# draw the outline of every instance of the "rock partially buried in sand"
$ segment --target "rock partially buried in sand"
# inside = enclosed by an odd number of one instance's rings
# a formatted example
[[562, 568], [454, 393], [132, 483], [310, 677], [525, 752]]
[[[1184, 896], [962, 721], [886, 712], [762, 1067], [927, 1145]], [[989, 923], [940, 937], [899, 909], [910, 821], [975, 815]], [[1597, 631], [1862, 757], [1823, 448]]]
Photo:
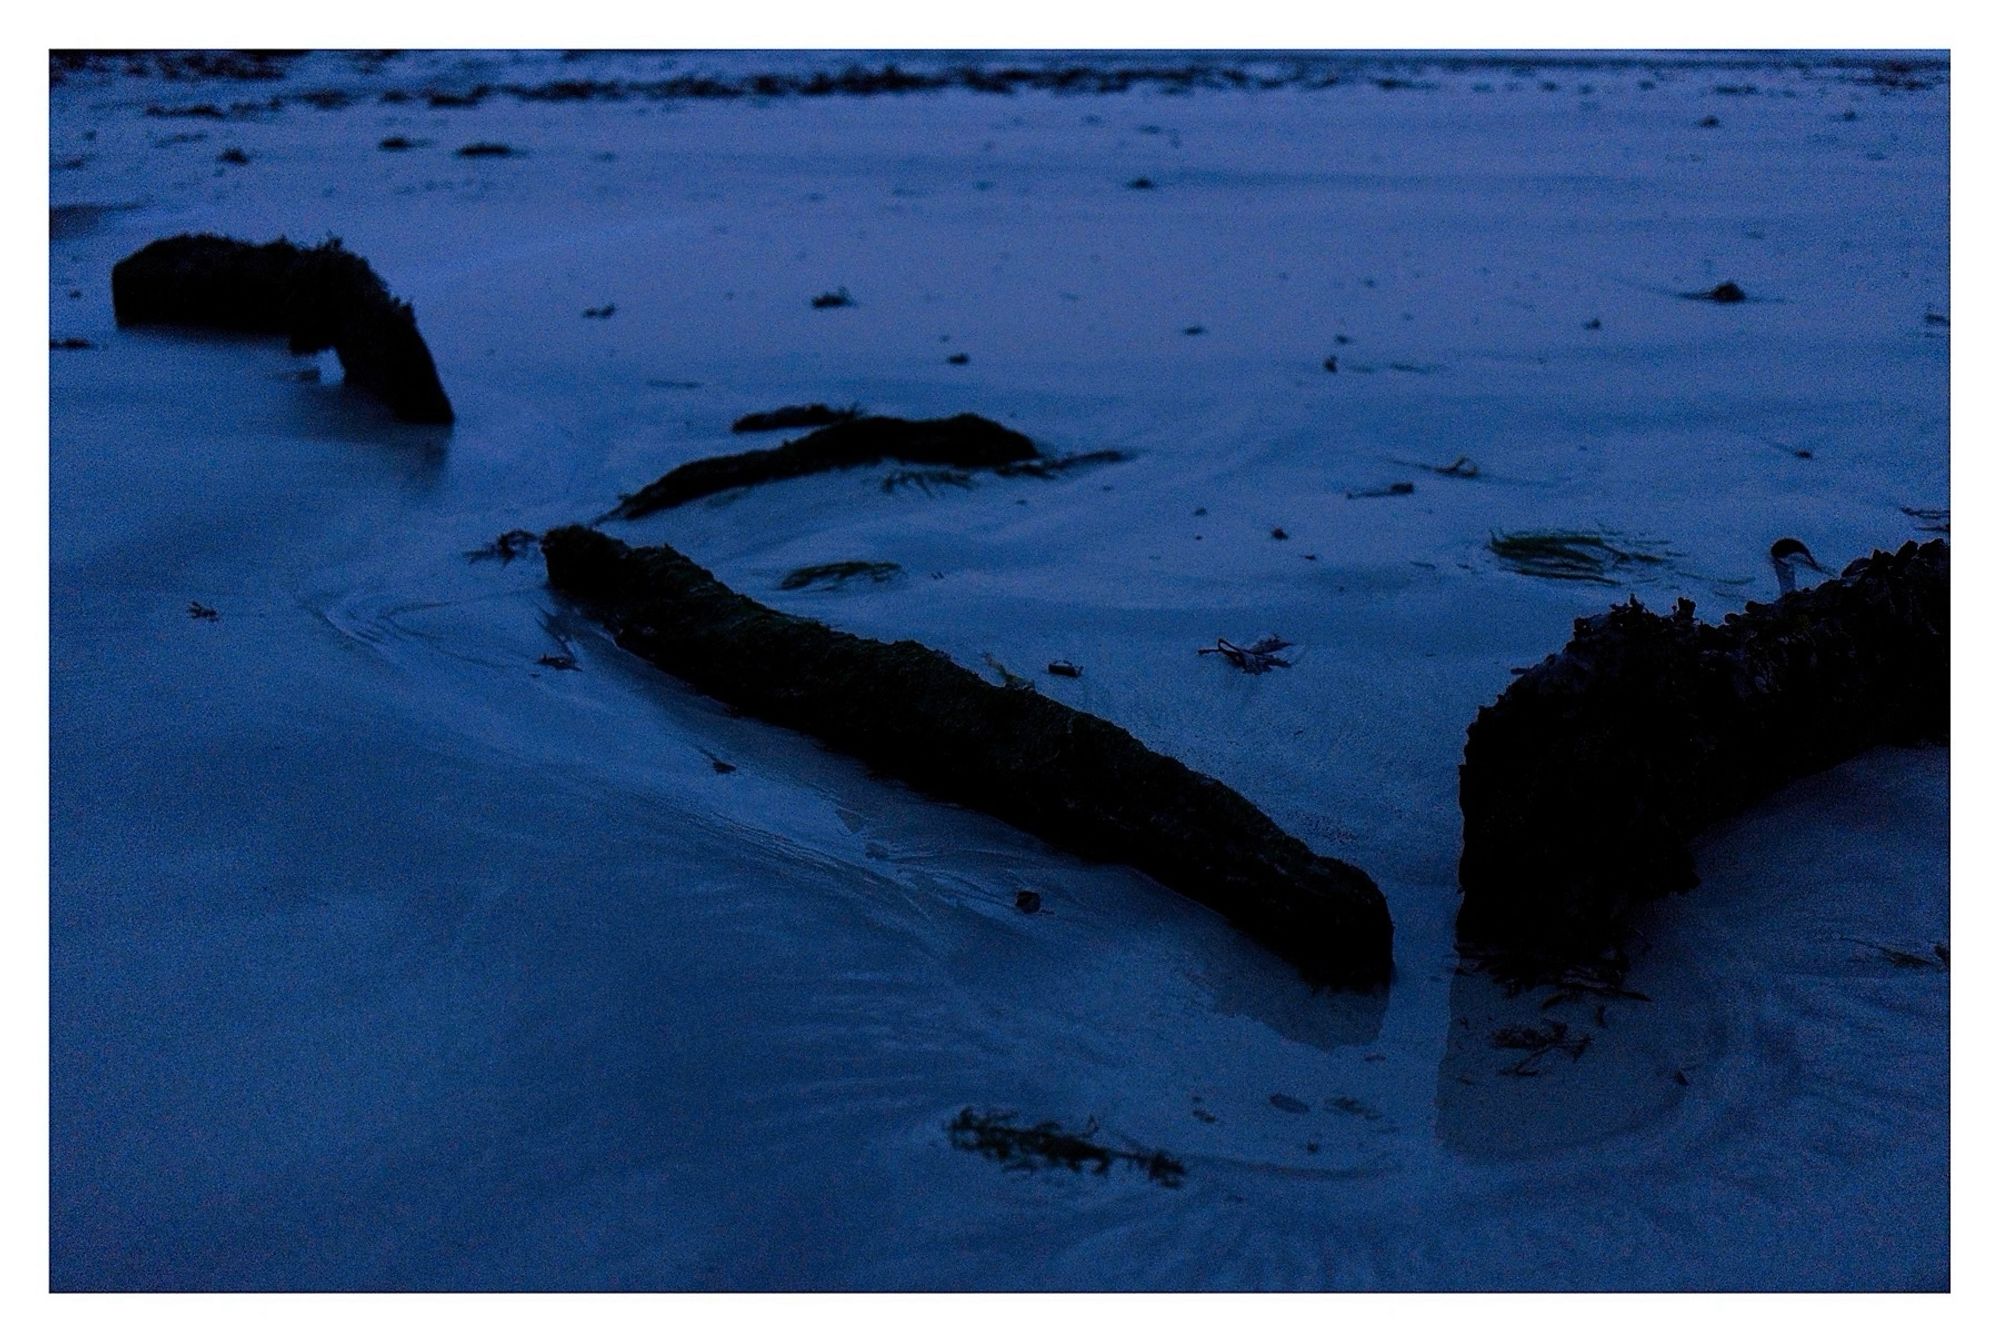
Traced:
[[258, 245], [214, 235], [187, 234], [157, 241], [118, 262], [112, 270], [113, 305], [119, 326], [170, 324], [287, 336], [293, 352], [310, 353], [332, 348], [340, 359], [348, 380], [386, 402], [399, 418], [413, 423], [448, 424], [455, 418], [409, 304], [397, 301], [364, 259], [344, 249], [337, 239], [305, 249], [284, 240]]
[[1150, 750], [1121, 728], [1027, 690], [1001, 688], [914, 641], [885, 644], [774, 611], [731, 590], [670, 547], [634, 548], [589, 528], [570, 526], [547, 533], [542, 545], [551, 584], [592, 609], [625, 648], [741, 711], [812, 736], [940, 799], [981, 810], [1088, 859], [1124, 863], [1222, 914], [1319, 981], [1358, 987], [1384, 983], [1391, 970], [1391, 924], [1382, 893], [1362, 870], [1313, 853], [1230, 788]]
[[1949, 548], [1934, 541], [1858, 560], [1838, 579], [1729, 616], [1719, 626], [1697, 622], [1686, 598], [1670, 616], [1651, 613], [1635, 600], [1577, 623], [1569, 646], [1521, 676], [1471, 724], [1460, 774], [1464, 825], [1459, 932], [1468, 943], [1557, 959], [1583, 959], [1617, 942], [1629, 912], [1660, 895], [1697, 884], [1689, 843], [1697, 832], [1789, 782], [1879, 745], [1942, 742], [1949, 731]]
[[1747, 298], [1746, 292], [1733, 281], [1725, 281], [1709, 290], [1689, 292], [1681, 295], [1688, 299], [1713, 302], [1721, 304], [1732, 304], [1744, 302]]
[[1036, 461], [1041, 457], [1031, 439], [978, 415], [963, 414], [946, 419], [911, 420], [885, 416], [863, 416], [838, 422], [775, 448], [701, 459], [680, 466], [624, 500], [612, 515], [633, 519], [731, 489], [891, 460], [920, 465], [983, 469]]

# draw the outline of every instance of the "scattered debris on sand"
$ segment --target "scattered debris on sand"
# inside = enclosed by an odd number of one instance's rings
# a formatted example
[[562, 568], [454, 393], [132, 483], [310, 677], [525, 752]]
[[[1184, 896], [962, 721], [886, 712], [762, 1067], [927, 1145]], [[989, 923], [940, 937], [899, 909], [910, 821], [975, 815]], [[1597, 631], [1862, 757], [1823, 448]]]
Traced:
[[863, 412], [857, 404], [838, 409], [821, 403], [784, 406], [772, 411], [746, 414], [735, 421], [731, 427], [733, 433], [739, 434], [800, 428], [820, 428], [859, 418]]
[[473, 563], [496, 558], [503, 566], [530, 552], [537, 546], [539, 539], [536, 533], [522, 529], [515, 529], [504, 533], [487, 545], [465, 552], [465, 557]]
[[942, 419], [910, 420], [884, 416], [863, 416], [833, 424], [775, 448], [701, 459], [684, 464], [621, 502], [611, 515], [633, 519], [731, 489], [892, 460], [913, 464], [979, 469], [1037, 460], [1039, 454], [1031, 439], [972, 413]]
[[1796, 778], [1821, 771], [1875, 745], [1941, 743], [1949, 734], [1949, 546], [1937, 539], [1855, 561], [1839, 578], [1727, 616], [1718, 626], [1700, 623], [1685, 597], [1668, 616], [1650, 612], [1635, 599], [1577, 623], [1568, 647], [1520, 676], [1470, 727], [1459, 781], [1465, 835], [1460, 865], [1460, 935], [1469, 943], [1586, 962], [1619, 941], [1627, 914], [1650, 900], [1697, 883], [1689, 841], [1703, 829]]
[[314, 248], [300, 248], [283, 239], [259, 246], [215, 235], [187, 234], [156, 241], [118, 262], [111, 271], [114, 308], [119, 326], [169, 324], [286, 335], [295, 354], [334, 349], [350, 382], [384, 400], [400, 419], [423, 424], [450, 424], [454, 416], [410, 306], [395, 299], [367, 262], [332, 239]]
[[1364, 872], [1313, 853], [1234, 791], [1139, 743], [1122, 728], [1031, 691], [1001, 688], [915, 642], [881, 643], [773, 610], [732, 591], [668, 546], [637, 549], [589, 528], [569, 526], [542, 537], [550, 582], [601, 618], [621, 646], [743, 712], [808, 734], [936, 797], [980, 810], [1088, 859], [1125, 863], [1221, 913], [1319, 982], [1376, 986], [1390, 975], [1391, 924], [1382, 894]]
[[1588, 997], [1606, 1001], [1651, 1002], [1649, 995], [1625, 987], [1631, 959], [1621, 948], [1609, 944], [1588, 960], [1551, 958], [1514, 947], [1462, 953], [1455, 975], [1483, 975], [1501, 987], [1509, 1000], [1527, 992], [1553, 988], [1553, 992], [1542, 1001], [1539, 1008], [1545, 1012], [1562, 1005], [1581, 1002]]
[[1746, 301], [1747, 295], [1743, 289], [1733, 281], [1725, 281], [1708, 290], [1687, 292], [1680, 295], [1685, 299], [1726, 304], [1740, 303]]
[[1614, 543], [1608, 534], [1577, 531], [1498, 533], [1489, 538], [1488, 547], [1504, 566], [1525, 576], [1616, 585], [1611, 575], [1636, 565], [1658, 565], [1666, 562], [1662, 556]]
[[1062, 1167], [1081, 1172], [1087, 1166], [1103, 1176], [1117, 1163], [1128, 1164], [1152, 1181], [1167, 1187], [1179, 1187], [1187, 1174], [1185, 1166], [1162, 1151], [1118, 1150], [1092, 1140], [1098, 1129], [1093, 1118], [1080, 1133], [1066, 1133], [1053, 1120], [1029, 1127], [1016, 1125], [1014, 1113], [998, 1111], [979, 1113], [967, 1107], [946, 1128], [954, 1148], [974, 1151], [1000, 1162], [1009, 1170], [1029, 1170]]
[[1231, 663], [1249, 674], [1262, 674], [1274, 668], [1290, 668], [1291, 662], [1274, 654], [1295, 645], [1274, 635], [1269, 635], [1246, 647], [1237, 645], [1218, 637], [1214, 646], [1197, 649], [1198, 655], [1219, 654]]
[[843, 286], [836, 290], [822, 293], [810, 299], [810, 306], [815, 309], [829, 309], [856, 306], [855, 300], [851, 296], [848, 290]]
[[1491, 1041], [1495, 1048], [1523, 1051], [1524, 1056], [1513, 1063], [1499, 1069], [1499, 1074], [1526, 1077], [1539, 1075], [1541, 1071], [1535, 1065], [1552, 1053], [1564, 1053], [1573, 1061], [1579, 1059], [1593, 1039], [1591, 1035], [1580, 1033], [1572, 1035], [1566, 1022], [1559, 1020], [1545, 1020], [1541, 1026], [1519, 1026], [1503, 1027], [1494, 1031]]
[[854, 578], [865, 578], [874, 583], [886, 582], [902, 574], [901, 565], [891, 562], [848, 560], [800, 567], [789, 572], [779, 583], [780, 590], [793, 591], [812, 587], [837, 588]]

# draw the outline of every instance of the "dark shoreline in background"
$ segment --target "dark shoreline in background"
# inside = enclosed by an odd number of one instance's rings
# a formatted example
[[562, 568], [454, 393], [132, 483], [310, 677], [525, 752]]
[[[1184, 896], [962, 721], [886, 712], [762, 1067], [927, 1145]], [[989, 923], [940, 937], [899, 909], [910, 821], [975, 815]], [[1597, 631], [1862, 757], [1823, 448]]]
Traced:
[[[326, 87], [222, 106], [209, 102], [149, 106], [148, 115], [213, 119], [254, 116], [298, 103], [329, 111], [363, 101], [470, 109], [497, 95], [523, 102], [721, 101], [921, 93], [956, 89], [1005, 96], [1028, 90], [1099, 96], [1145, 89], [1174, 95], [1203, 90], [1248, 91], [1374, 86], [1384, 91], [1429, 91], [1424, 75], [1490, 72], [1528, 78], [1539, 72], [1826, 71], [1833, 79], [1891, 90], [1927, 89], [1949, 79], [1949, 54], [1925, 52], [1656, 52], [1474, 53], [1432, 52], [786, 52], [806, 60], [797, 70], [679, 71], [657, 78], [556, 78], [527, 82], [419, 76], [402, 82], [382, 78], [408, 57], [446, 52], [343, 52], [359, 85]], [[49, 56], [51, 86], [85, 75], [180, 81], [272, 82], [290, 78], [295, 62], [315, 53], [266, 51], [215, 52], [53, 50]], [[555, 62], [654, 56], [669, 64], [697, 58], [757, 57], [759, 53], [582, 51], [562, 53]], [[1728, 85], [1717, 92], [1755, 96], [1756, 85]]]

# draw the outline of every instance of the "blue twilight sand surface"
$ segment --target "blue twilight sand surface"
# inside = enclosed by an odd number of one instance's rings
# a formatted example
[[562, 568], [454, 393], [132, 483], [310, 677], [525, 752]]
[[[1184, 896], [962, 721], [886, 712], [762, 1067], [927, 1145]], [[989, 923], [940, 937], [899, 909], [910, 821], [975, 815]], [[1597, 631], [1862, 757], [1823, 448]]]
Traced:
[[[1431, 62], [1270, 57], [1276, 88], [545, 101], [430, 106], [431, 90], [879, 66], [885, 57], [792, 54], [307, 56], [266, 82], [77, 71], [51, 88], [50, 334], [99, 346], [52, 352], [52, 1282], [59, 1290], [267, 1288], [1931, 1288], [1948, 1286], [1948, 970], [1899, 966], [1881, 951], [1949, 943], [1947, 751], [1878, 751], [1795, 785], [1699, 844], [1701, 884], [1647, 921], [1628, 986], [1650, 999], [1555, 1005], [1455, 972], [1456, 767], [1471, 716], [1587, 615], [1632, 592], [1658, 609], [1685, 593], [1707, 619], [1773, 595], [1766, 547], [1793, 534], [1831, 566], [1922, 533], [1906, 510], [1949, 507], [1948, 69], [1826, 57]], [[1317, 994], [1220, 920], [1125, 869], [1088, 865], [692, 694], [619, 650], [544, 587], [541, 560], [467, 561], [502, 531], [588, 519], [682, 460], [780, 441], [729, 434], [738, 415], [811, 400], [912, 416], [978, 411], [1059, 452], [1120, 448], [1131, 460], [1065, 477], [883, 490], [887, 467], [771, 485], [612, 528], [635, 542], [668, 541], [757, 599], [870, 636], [920, 639], [979, 671], [996, 661], [1239, 790], [1311, 846], [1369, 870], [1396, 918], [1398, 981], [1384, 999]], [[154, 237], [194, 230], [308, 242], [336, 233], [412, 303], [460, 419], [450, 431], [407, 427], [280, 342], [115, 327], [109, 267]], [[1012, 1171], [950, 1145], [945, 1125], [971, 1105], [1181, 1159], [1179, 1189], [1134, 1172]], [[1495, 532], [1582, 527], [1661, 555], [1596, 585], [1522, 576], [1487, 548]], [[1493, 1032], [1553, 1019], [1592, 1041], [1523, 1077]], [[1275, 631], [1294, 666], [1252, 678], [1194, 649]], [[901, 565], [894, 581], [783, 591], [791, 569], [853, 558]], [[1751, 297], [1728, 307], [1678, 298], [1727, 279]], [[472, 141], [509, 143], [515, 157], [457, 158]]]

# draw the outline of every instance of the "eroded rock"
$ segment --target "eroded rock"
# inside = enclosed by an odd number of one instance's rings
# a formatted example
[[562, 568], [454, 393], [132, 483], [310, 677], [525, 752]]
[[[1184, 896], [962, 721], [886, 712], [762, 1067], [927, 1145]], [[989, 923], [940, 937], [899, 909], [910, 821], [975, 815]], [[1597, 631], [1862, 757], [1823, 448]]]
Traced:
[[1148, 748], [1121, 728], [1026, 689], [1003, 689], [916, 642], [882, 643], [772, 610], [733, 591], [670, 547], [634, 548], [590, 528], [569, 526], [548, 533], [541, 544], [552, 585], [591, 608], [624, 647], [736, 709], [802, 732], [941, 799], [982, 810], [1086, 859], [1125, 863], [1220, 913], [1318, 981], [1359, 986], [1386, 982], [1391, 968], [1391, 925], [1383, 895], [1364, 871], [1313, 853], [1232, 789]]
[[1469, 942], [1555, 956], [1589, 956], [1616, 942], [1629, 913], [1655, 897], [1697, 884], [1689, 843], [1699, 831], [1780, 787], [1877, 745], [1943, 742], [1949, 732], [1949, 548], [1941, 539], [1856, 561], [1837, 579], [1705, 625], [1685, 598], [1671, 614], [1655, 614], [1634, 600], [1577, 623], [1570, 644], [1517, 679], [1470, 727], [1460, 777], [1464, 825], [1459, 932]]

